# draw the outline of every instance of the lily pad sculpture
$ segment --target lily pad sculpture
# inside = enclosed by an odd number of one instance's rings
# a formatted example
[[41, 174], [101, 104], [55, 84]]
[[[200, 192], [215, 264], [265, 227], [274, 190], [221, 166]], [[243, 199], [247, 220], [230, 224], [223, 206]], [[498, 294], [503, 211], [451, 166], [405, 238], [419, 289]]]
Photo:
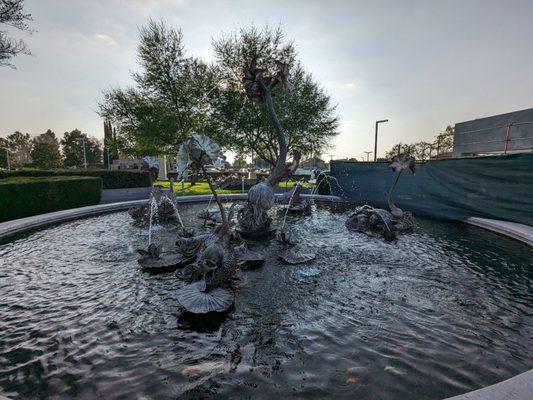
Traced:
[[285, 262], [291, 264], [296, 264], [305, 263], [310, 261], [316, 258], [316, 254], [309, 249], [305, 246], [299, 244], [284, 250], [281, 252], [279, 257]]
[[259, 252], [248, 249], [245, 244], [235, 247], [235, 256], [239, 264], [244, 267], [253, 268], [257, 268], [262, 266], [265, 261], [265, 257]]
[[152, 205], [155, 204], [155, 211], [153, 216], [160, 222], [163, 223], [180, 220], [177, 213], [177, 207], [173, 193], [161, 190], [154, 189], [151, 194], [148, 203], [131, 208], [127, 211], [134, 221], [136, 225], [143, 226], [147, 226], [149, 223]]
[[180, 254], [166, 255], [161, 256], [161, 252], [162, 248], [161, 245], [157, 246], [151, 243], [147, 250], [138, 249], [138, 252], [142, 257], [138, 259], [138, 262], [144, 271], [152, 273], [160, 273], [171, 272], [182, 266], [183, 258]]
[[286, 139], [275, 110], [272, 99], [272, 91], [276, 85], [281, 84], [286, 91], [293, 89], [289, 77], [289, 64], [276, 60], [277, 72], [274, 76], [265, 76], [263, 69], [257, 67], [257, 61], [254, 57], [244, 71], [242, 83], [247, 96], [251, 101], [257, 100], [265, 104], [267, 113], [271, 124], [275, 130], [279, 148], [279, 154], [276, 164], [266, 179], [255, 185], [249, 190], [246, 205], [238, 212], [238, 231], [244, 238], [256, 238], [271, 235], [274, 231], [271, 227], [271, 219], [266, 213], [274, 205], [275, 197], [273, 188], [285, 177], [291, 176], [298, 166], [300, 158], [300, 153], [295, 151], [293, 155], [293, 163], [288, 165], [286, 163], [288, 148]]
[[196, 282], [186, 285], [180, 289], [177, 295], [177, 299], [181, 306], [185, 308], [189, 312], [196, 314], [206, 314], [212, 312], [223, 312], [230, 308], [234, 301], [234, 297], [233, 293], [226, 289], [222, 288], [215, 288], [206, 292], [203, 282]]
[[219, 223], [221, 222], [221, 218], [219, 213], [206, 209], [202, 209], [197, 215], [198, 218], [204, 221], [204, 225], [208, 223], [214, 224]]

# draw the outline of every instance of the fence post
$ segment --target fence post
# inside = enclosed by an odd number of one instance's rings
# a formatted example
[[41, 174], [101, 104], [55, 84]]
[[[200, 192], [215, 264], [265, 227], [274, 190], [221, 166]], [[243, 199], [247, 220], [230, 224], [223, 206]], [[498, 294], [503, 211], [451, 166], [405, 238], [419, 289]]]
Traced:
[[504, 150], [504, 154], [507, 154], [508, 146], [510, 139], [510, 134], [511, 126], [514, 124], [510, 123], [507, 125], [506, 134]]

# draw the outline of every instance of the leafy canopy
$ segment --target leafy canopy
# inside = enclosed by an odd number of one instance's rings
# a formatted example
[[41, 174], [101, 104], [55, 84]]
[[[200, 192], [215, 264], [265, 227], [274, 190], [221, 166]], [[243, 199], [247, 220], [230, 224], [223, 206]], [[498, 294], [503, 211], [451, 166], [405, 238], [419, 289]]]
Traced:
[[214, 84], [213, 70], [199, 59], [187, 56], [182, 43], [183, 39], [181, 31], [168, 27], [161, 21], [151, 21], [140, 30], [140, 41], [137, 52], [141, 72], [132, 74], [136, 86], [124, 89], [117, 88], [104, 93], [104, 98], [99, 107], [100, 115], [114, 122], [118, 127], [119, 134], [123, 140], [122, 145], [124, 151], [131, 154], [142, 155], [150, 154], [154, 155], [175, 153], [180, 143], [187, 139], [194, 131], [208, 131], [210, 110], [206, 98]]
[[279, 86], [274, 89], [274, 108], [287, 139], [289, 153], [297, 148], [304, 155], [320, 154], [329, 147], [332, 138], [338, 134], [338, 119], [335, 114], [335, 108], [331, 104], [330, 98], [305, 70], [297, 60], [297, 54], [293, 44], [285, 41], [281, 28], [272, 29], [268, 26], [261, 30], [253, 26], [221, 38], [213, 43], [218, 79], [220, 83], [213, 104], [214, 116], [222, 125], [220, 141], [235, 151], [248, 153], [254, 152], [273, 166], [276, 162], [279, 152], [275, 132], [268, 120], [263, 104], [247, 101], [242, 86], [243, 67], [255, 58], [258, 67], [264, 70], [264, 76], [274, 76], [278, 68], [277, 61], [283, 61], [291, 66], [290, 77], [293, 89], [288, 94]]

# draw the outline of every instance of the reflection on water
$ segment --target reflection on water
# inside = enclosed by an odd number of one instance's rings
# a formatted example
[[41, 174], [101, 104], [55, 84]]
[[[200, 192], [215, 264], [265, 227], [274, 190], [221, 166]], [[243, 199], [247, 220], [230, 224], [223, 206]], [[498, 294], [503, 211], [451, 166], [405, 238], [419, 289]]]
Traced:
[[[496, 382], [533, 367], [530, 341], [533, 335], [531, 251], [524, 245], [465, 225], [419, 220], [416, 233], [390, 243], [347, 232], [343, 226], [347, 213], [333, 213], [321, 208], [308, 217], [287, 217], [290, 226], [299, 221], [295, 231], [317, 252], [317, 258], [308, 265], [287, 266], [277, 261], [277, 242], [250, 242], [252, 250], [269, 251], [264, 268], [238, 273], [235, 306], [228, 316], [198, 330], [194, 320], [181, 315], [174, 293], [181, 284], [172, 273], [153, 276], [139, 271], [135, 249], [147, 246], [147, 232], [132, 226], [126, 212], [71, 222], [32, 234], [0, 247], [0, 390], [15, 398], [213, 398], [277, 398], [440, 399]], [[176, 239], [173, 233], [157, 228], [152, 239], [170, 249]], [[200, 206], [183, 206], [183, 223], [201, 228], [194, 216]], [[284, 213], [272, 213], [279, 221]]]

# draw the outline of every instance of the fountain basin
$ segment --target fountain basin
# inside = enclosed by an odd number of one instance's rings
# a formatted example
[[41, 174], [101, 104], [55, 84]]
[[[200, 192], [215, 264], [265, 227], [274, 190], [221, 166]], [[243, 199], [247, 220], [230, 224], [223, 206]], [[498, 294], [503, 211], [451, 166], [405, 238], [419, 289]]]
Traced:
[[[198, 332], [186, 318], [183, 322], [174, 292], [182, 284], [171, 274], [152, 275], [143, 273], [137, 265], [135, 249], [146, 245], [147, 231], [133, 226], [126, 211], [72, 221], [32, 233], [0, 246], [0, 322], [0, 390], [12, 397], [95, 397], [229, 397], [240, 396], [280, 398], [292, 397], [379, 398], [441, 399], [498, 382], [532, 368], [528, 339], [532, 333], [530, 251], [529, 247], [467, 225], [419, 220], [414, 234], [400, 237], [397, 242], [390, 243], [345, 231], [346, 212], [317, 206], [312, 215], [301, 217], [288, 216], [287, 225], [318, 253], [316, 259], [300, 266], [279, 263], [277, 242], [249, 241], [250, 249], [264, 253], [267, 259], [262, 269], [240, 272], [235, 287], [235, 306], [227, 316], [203, 332]], [[202, 229], [195, 214], [206, 205], [184, 204], [180, 208], [186, 225]], [[175, 240], [175, 234], [163, 228], [154, 229], [154, 241], [168, 248]], [[273, 211], [275, 227], [283, 214]]]

